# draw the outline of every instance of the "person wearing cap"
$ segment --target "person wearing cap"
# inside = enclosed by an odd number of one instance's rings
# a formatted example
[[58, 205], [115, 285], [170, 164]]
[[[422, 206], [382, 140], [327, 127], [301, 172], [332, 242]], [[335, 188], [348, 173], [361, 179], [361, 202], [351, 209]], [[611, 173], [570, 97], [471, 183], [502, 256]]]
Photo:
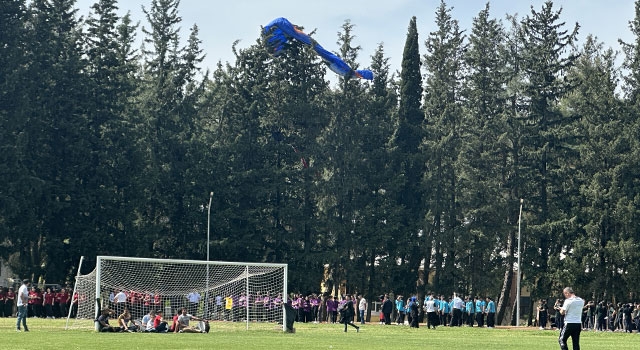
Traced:
[[27, 332], [29, 331], [26, 320], [27, 320], [27, 307], [29, 298], [29, 287], [30, 281], [26, 278], [19, 289], [17, 297], [17, 314], [16, 329], [19, 333], [21, 331], [20, 324], [22, 323], [24, 331]]

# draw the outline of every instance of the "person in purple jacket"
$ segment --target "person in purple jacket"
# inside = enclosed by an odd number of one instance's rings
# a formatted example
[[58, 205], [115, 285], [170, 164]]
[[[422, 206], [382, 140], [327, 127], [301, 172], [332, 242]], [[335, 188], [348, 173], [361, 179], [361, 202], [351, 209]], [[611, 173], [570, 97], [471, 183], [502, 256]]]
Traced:
[[311, 322], [316, 323], [318, 323], [318, 313], [320, 301], [319, 297], [315, 294], [312, 294], [309, 301], [311, 306], [311, 314], [310, 318]]
[[311, 297], [307, 296], [302, 299], [302, 307], [301, 305], [302, 313], [302, 317], [301, 322], [306, 323], [310, 322], [311, 320], [311, 309], [310, 298]]
[[329, 295], [326, 303], [327, 305], [327, 312], [329, 316], [329, 321], [330, 323], [335, 324], [337, 320], [337, 307], [338, 305], [337, 301], [332, 297], [334, 296]]

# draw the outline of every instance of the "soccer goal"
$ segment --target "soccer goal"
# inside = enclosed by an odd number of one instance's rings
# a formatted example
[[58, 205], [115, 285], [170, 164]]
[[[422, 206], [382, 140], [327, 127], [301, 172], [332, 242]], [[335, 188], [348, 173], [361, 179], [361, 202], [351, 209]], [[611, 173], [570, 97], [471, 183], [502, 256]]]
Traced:
[[[127, 307], [134, 320], [140, 320], [151, 310], [161, 310], [165, 319], [171, 325], [172, 319], [182, 308], [186, 308], [189, 314], [215, 322], [244, 322], [247, 328], [281, 328], [285, 330], [286, 323], [283, 308], [287, 293], [287, 264], [229, 262], [98, 256], [95, 270], [86, 275], [79, 275], [76, 279], [74, 302], [66, 328], [92, 328], [100, 310], [107, 307], [119, 314]], [[211, 323], [211, 328], [215, 327], [215, 323]]]

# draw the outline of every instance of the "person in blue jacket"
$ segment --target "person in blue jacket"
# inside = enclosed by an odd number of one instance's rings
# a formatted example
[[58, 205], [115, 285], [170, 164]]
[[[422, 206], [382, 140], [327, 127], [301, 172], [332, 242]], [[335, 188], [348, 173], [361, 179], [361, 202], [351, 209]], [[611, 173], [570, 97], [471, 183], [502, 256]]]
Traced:
[[404, 324], [405, 314], [405, 303], [402, 295], [398, 295], [395, 302], [397, 313], [396, 324], [400, 325]]

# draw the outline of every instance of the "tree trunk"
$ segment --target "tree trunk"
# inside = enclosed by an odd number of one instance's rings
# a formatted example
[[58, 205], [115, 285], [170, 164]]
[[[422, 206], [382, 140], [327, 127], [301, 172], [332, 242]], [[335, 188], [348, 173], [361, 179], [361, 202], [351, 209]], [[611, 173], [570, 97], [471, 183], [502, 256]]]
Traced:
[[512, 232], [510, 232], [507, 241], [507, 245], [506, 249], [509, 257], [507, 261], [503, 283], [498, 302], [497, 309], [496, 321], [498, 325], [502, 324], [505, 312], [509, 302], [513, 279], [513, 262], [515, 234]]

